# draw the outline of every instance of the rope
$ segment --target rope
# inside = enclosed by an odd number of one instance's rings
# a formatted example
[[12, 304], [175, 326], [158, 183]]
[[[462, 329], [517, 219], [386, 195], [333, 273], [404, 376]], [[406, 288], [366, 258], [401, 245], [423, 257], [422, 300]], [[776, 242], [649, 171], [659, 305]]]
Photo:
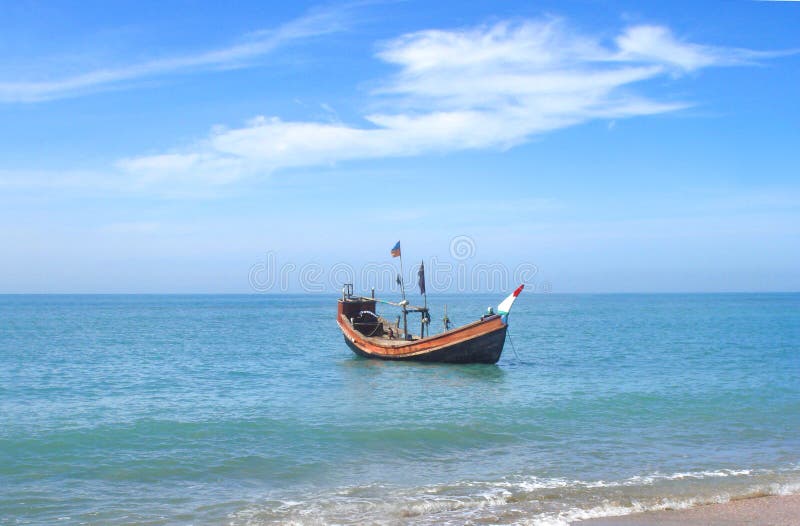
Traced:
[[512, 340], [510, 330], [507, 329], [507, 333], [509, 340], [511, 344], [512, 350], [518, 362], [522, 363], [520, 364], [526, 364], [520, 358], [517, 352], [513, 343], [513, 338]]
[[382, 328], [382, 323], [378, 322], [373, 330], [367, 337], [372, 337], [377, 333], [379, 328]]
[[[376, 326], [373, 328], [372, 332], [368, 335], [365, 334], [366, 337], [372, 337], [376, 335], [378, 331], [378, 329], [382, 328], [382, 322], [379, 316], [377, 316], [374, 312], [370, 311], [360, 311], [359, 314], [360, 317], [364, 315], [364, 314], [368, 314], [375, 318], [376, 322]], [[356, 322], [352, 320], [351, 324], [355, 330]]]

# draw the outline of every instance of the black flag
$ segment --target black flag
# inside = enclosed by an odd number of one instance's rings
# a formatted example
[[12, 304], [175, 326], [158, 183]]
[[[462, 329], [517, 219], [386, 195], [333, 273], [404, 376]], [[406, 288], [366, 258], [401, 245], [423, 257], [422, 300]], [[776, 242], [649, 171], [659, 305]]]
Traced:
[[400, 285], [402, 284], [401, 279], [401, 277], [399, 273], [398, 273], [396, 278], [396, 282], [399, 286]]
[[425, 295], [426, 293], [425, 281], [424, 266], [424, 261], [422, 261], [418, 273], [418, 282], [421, 294]]

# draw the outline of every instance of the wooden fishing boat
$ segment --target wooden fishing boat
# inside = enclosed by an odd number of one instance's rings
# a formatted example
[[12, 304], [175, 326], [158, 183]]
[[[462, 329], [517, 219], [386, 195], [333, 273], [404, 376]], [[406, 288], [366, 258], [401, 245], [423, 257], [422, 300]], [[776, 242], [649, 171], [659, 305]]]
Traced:
[[[489, 315], [469, 324], [437, 334], [425, 337], [404, 333], [399, 323], [391, 322], [375, 313], [376, 300], [372, 298], [346, 295], [338, 301], [338, 317], [337, 322], [343, 334], [346, 344], [357, 354], [364, 357], [388, 360], [404, 360], [453, 363], [496, 363], [501, 356], [508, 326], [505, 317], [498, 314]], [[410, 307], [407, 311], [412, 311], [420, 307]]]
[[[359, 356], [385, 360], [400, 360], [457, 363], [496, 363], [501, 356], [508, 326], [508, 314], [513, 303], [524, 287], [522, 284], [498, 306], [496, 314], [492, 309], [478, 320], [460, 327], [450, 329], [445, 307], [443, 322], [444, 331], [435, 335], [425, 334], [431, 320], [426, 297], [424, 307], [411, 306], [405, 299], [405, 293], [403, 288], [403, 301], [395, 303], [374, 298], [374, 288], [370, 297], [353, 295], [353, 284], [345, 284], [341, 297], [338, 301], [337, 323], [343, 333], [346, 344]], [[379, 315], [375, 308], [378, 303], [401, 308], [403, 322], [401, 327], [399, 315], [393, 322]], [[420, 313], [420, 335], [415, 335], [408, 332], [407, 319], [409, 313]], [[425, 295], [424, 274], [424, 265], [419, 272], [421, 293]], [[399, 241], [392, 253], [399, 253]], [[399, 276], [398, 283], [403, 284]]]

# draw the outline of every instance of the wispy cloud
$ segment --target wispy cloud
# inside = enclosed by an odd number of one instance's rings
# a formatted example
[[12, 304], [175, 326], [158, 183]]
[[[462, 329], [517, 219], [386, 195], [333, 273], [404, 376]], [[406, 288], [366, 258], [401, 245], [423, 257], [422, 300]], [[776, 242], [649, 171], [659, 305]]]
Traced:
[[248, 35], [238, 43], [219, 49], [207, 50], [192, 54], [159, 58], [143, 62], [93, 70], [52, 80], [0, 81], [0, 103], [30, 103], [72, 97], [107, 89], [118, 88], [127, 82], [169, 75], [215, 69], [244, 67], [282, 46], [301, 40], [341, 31], [347, 27], [346, 13], [349, 8], [345, 6], [337, 9], [313, 9], [303, 16], [273, 29], [257, 31]]
[[610, 42], [575, 31], [560, 18], [496, 24], [456, 30], [429, 30], [410, 33], [380, 45], [376, 57], [398, 69], [372, 93], [371, 107], [395, 109], [367, 114], [363, 125], [318, 121], [285, 121], [277, 117], [258, 117], [240, 128], [218, 130], [190, 148], [157, 155], [122, 159], [117, 166], [124, 172], [149, 181], [186, 179], [221, 184], [252, 174], [267, 173], [283, 168], [332, 164], [342, 161], [486, 148], [510, 148], [540, 134], [596, 119], [617, 119], [675, 111], [689, 106], [687, 102], [658, 100], [644, 95], [643, 82], [661, 77], [674, 77], [708, 67], [744, 64], [766, 56], [753, 51], [696, 44], [680, 40], [665, 26], [642, 25], [626, 28]]
[[758, 51], [740, 48], [728, 48], [696, 44], [680, 41], [665, 27], [649, 25], [630, 27], [615, 39], [619, 51], [615, 59], [624, 62], [641, 61], [647, 63], [658, 63], [671, 68], [677, 73], [688, 72], [711, 66], [729, 66], [753, 64], [759, 60], [799, 53], [797, 49], [778, 51]]
[[[508, 149], [551, 131], [599, 119], [611, 120], [677, 111], [690, 105], [688, 101], [663, 99], [648, 95], [648, 81], [661, 78], [676, 80], [682, 75], [713, 66], [744, 65], [788, 52], [762, 52], [686, 42], [663, 26], [641, 25], [627, 27], [610, 40], [578, 32], [561, 18], [507, 22], [461, 29], [416, 31], [379, 44], [375, 57], [396, 69], [392, 75], [378, 82], [364, 104], [373, 110], [364, 115], [362, 123], [342, 122], [330, 105], [318, 120], [287, 121], [277, 117], [257, 117], [238, 128], [214, 127], [208, 136], [189, 146], [121, 159], [101, 173], [48, 174], [46, 178], [0, 171], [0, 186], [19, 186], [37, 179], [58, 186], [92, 185], [137, 191], [155, 187], [170, 195], [196, 195], [246, 177], [288, 168], [332, 165], [339, 162], [491, 148]], [[253, 35], [247, 43], [196, 55], [155, 61], [125, 68], [95, 72], [59, 82], [32, 85], [26, 92], [19, 84], [0, 84], [0, 99], [30, 100], [64, 96], [84, 90], [103, 89], [131, 79], [199, 68], [242, 65], [288, 42], [343, 29], [341, 11], [318, 10], [277, 29]]]

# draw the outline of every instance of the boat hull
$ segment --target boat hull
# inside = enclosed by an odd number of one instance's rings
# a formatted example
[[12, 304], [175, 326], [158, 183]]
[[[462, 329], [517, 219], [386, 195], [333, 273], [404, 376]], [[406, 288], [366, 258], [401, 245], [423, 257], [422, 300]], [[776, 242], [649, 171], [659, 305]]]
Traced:
[[346, 343], [355, 354], [367, 358], [386, 360], [402, 361], [432, 362], [462, 364], [472, 363], [493, 364], [498, 362], [503, 350], [507, 327], [505, 325], [500, 329], [477, 337], [425, 352], [421, 352], [407, 355], [397, 354], [381, 354], [364, 350], [345, 335], [344, 339]]
[[[388, 337], [381, 324], [367, 331], [357, 320], [367, 311], [373, 313], [372, 306], [362, 301], [339, 301], [339, 314], [337, 322], [344, 336], [345, 342], [358, 356], [384, 360], [459, 363], [496, 363], [499, 359], [503, 349], [507, 328], [504, 319], [497, 315], [487, 316], [470, 324], [424, 338], [405, 340]], [[379, 319], [383, 324], [387, 320]]]

